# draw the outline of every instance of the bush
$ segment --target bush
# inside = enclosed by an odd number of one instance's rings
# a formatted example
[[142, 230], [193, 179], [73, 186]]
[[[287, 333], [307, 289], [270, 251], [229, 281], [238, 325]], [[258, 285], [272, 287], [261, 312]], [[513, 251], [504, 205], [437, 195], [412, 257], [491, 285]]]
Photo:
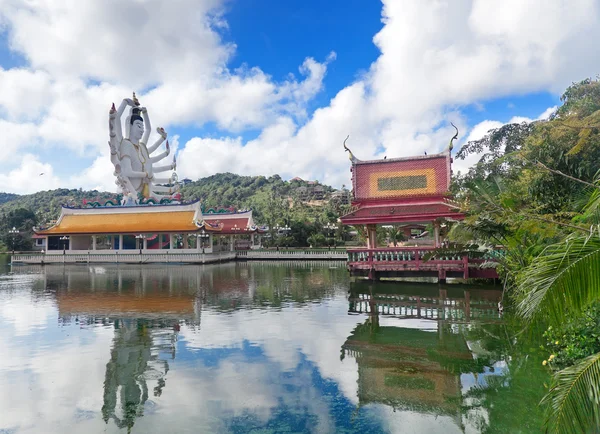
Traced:
[[554, 327], [550, 326], [544, 334], [546, 341], [545, 350], [549, 351], [549, 356], [547, 362], [553, 370], [559, 370], [569, 366], [573, 365], [582, 359], [593, 354], [600, 352], [600, 302], [596, 302], [587, 308], [583, 315], [571, 317], [565, 324], [560, 327]]

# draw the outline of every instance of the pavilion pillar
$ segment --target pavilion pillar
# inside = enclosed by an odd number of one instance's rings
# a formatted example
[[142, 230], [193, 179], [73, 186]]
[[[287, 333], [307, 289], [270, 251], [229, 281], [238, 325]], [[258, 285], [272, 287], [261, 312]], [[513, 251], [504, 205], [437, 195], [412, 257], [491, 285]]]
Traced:
[[232, 233], [230, 236], [230, 252], [233, 252], [234, 250], [234, 236]]
[[439, 221], [435, 221], [433, 222], [434, 232], [434, 246], [435, 248], [439, 248], [441, 246], [440, 239], [440, 223]]
[[121, 233], [119, 236], [119, 246], [118, 250], [123, 250], [123, 236]]
[[175, 247], [175, 235], [173, 234], [169, 234], [169, 249], [174, 249]]
[[367, 235], [367, 248], [369, 249], [373, 249], [377, 247], [376, 229], [376, 225], [374, 224], [368, 224], [370, 225], [366, 225]]
[[145, 251], [148, 247], [147, 246], [148, 241], [147, 238], [143, 238], [143, 248]]
[[97, 250], [97, 239], [96, 235], [92, 235], [92, 250], [95, 251]]
[[189, 248], [188, 239], [188, 234], [183, 234], [183, 247], [184, 249], [188, 249]]
[[252, 233], [250, 239], [251, 237], [251, 249], [254, 249], [255, 245], [255, 235], [256, 234]]

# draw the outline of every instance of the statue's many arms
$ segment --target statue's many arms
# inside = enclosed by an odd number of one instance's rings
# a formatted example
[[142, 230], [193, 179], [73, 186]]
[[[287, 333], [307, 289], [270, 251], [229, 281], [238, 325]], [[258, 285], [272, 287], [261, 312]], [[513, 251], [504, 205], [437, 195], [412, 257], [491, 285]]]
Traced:
[[[116, 182], [123, 191], [124, 197], [128, 197], [135, 201], [139, 192], [145, 198], [151, 198], [158, 199], [165, 198], [176, 192], [177, 188], [161, 186], [156, 184], [163, 183], [171, 183], [171, 178], [156, 178], [154, 174], [176, 169], [175, 158], [172, 164], [162, 165], [156, 164], [168, 156], [170, 152], [168, 140], [166, 144], [166, 150], [155, 156], [151, 156], [167, 138], [167, 134], [164, 129], [158, 128], [159, 139], [150, 147], [146, 146], [150, 134], [151, 126], [146, 107], [141, 107], [134, 93], [132, 99], [127, 98], [122, 101], [118, 109], [113, 105], [109, 113], [109, 121], [111, 161], [115, 167]], [[130, 112], [125, 121], [126, 138], [122, 135], [122, 115], [127, 107], [130, 107]]]

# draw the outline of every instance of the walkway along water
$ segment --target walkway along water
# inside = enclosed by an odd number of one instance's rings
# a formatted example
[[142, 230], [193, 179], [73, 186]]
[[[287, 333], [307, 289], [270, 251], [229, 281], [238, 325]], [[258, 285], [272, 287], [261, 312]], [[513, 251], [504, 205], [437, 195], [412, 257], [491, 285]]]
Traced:
[[278, 251], [249, 251], [206, 253], [177, 253], [173, 252], [147, 253], [124, 253], [116, 251], [107, 251], [107, 253], [74, 253], [54, 254], [16, 254], [11, 257], [11, 264], [62, 264], [85, 263], [166, 263], [192, 263], [201, 264], [239, 260], [347, 260], [347, 255], [346, 251], [294, 250], [287, 251], [282, 250]]

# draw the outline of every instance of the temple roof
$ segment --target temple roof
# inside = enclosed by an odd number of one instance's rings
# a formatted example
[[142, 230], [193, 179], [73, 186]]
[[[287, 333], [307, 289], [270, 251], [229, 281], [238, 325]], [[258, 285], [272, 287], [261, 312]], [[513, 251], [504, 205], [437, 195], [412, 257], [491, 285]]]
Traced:
[[[121, 206], [96, 208], [75, 208], [63, 207], [57, 223], [48, 229], [36, 229], [35, 232], [40, 235], [99, 234], [111, 234], [122, 233], [129, 234], [175, 232], [190, 232], [197, 231], [202, 228], [199, 202], [188, 204], [178, 205]], [[212, 229], [206, 226], [207, 231]]]
[[261, 228], [257, 227], [254, 222], [252, 216], [252, 211], [241, 212], [222, 214], [203, 214], [203, 221], [209, 225], [214, 227], [218, 227], [218, 231], [222, 234], [240, 234], [256, 232], [265, 232]]
[[451, 158], [448, 152], [426, 156], [366, 161], [356, 160], [353, 165], [353, 177], [354, 199], [356, 203], [367, 200], [398, 199], [442, 195], [448, 191], [450, 183], [450, 166]]
[[353, 190], [352, 211], [341, 218], [342, 223], [347, 225], [368, 224], [409, 223], [430, 222], [439, 218], [461, 219], [465, 217], [458, 211], [458, 207], [448, 200], [451, 178], [451, 159], [452, 141], [458, 138], [455, 134], [446, 150], [437, 154], [365, 161], [356, 158], [343, 142], [345, 150], [349, 152], [352, 165], [352, 180]]
[[202, 215], [199, 202], [188, 204], [158, 205], [81, 208], [63, 207], [58, 221], [51, 227], [44, 229], [35, 229], [36, 236], [61, 235], [113, 234], [170, 233], [195, 232], [201, 230], [223, 234], [240, 234], [258, 232], [264, 232], [256, 226], [252, 218], [252, 211], [208, 214]]
[[452, 218], [458, 220], [462, 220], [465, 216], [459, 212], [456, 205], [442, 199], [441, 200], [403, 203], [382, 205], [380, 204], [364, 205], [341, 217], [341, 221], [345, 224], [351, 225], [362, 224], [369, 224], [405, 222], [417, 223], [418, 222], [432, 221], [438, 218]]

